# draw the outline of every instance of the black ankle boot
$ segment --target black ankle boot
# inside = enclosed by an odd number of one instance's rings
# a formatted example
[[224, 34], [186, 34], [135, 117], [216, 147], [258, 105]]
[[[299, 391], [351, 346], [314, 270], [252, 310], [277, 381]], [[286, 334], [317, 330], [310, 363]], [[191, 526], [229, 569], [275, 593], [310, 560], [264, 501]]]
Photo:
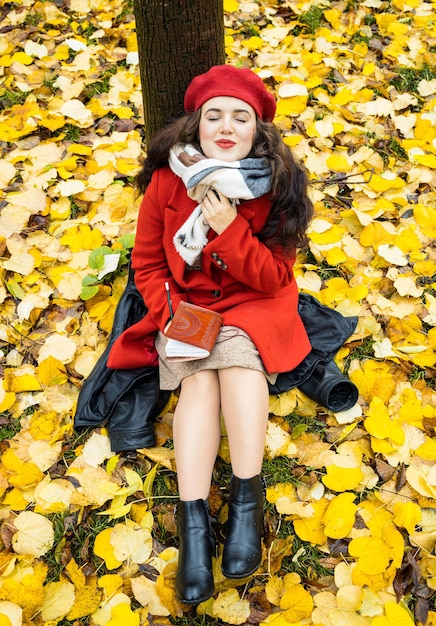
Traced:
[[176, 580], [176, 592], [180, 601], [187, 604], [196, 604], [204, 601], [211, 597], [214, 591], [214, 584], [212, 568], [212, 551], [216, 548], [210, 524], [209, 506], [205, 500], [200, 499], [193, 501], [180, 501], [177, 506], [177, 524], [179, 540], [179, 556]]
[[263, 529], [263, 510], [264, 488], [261, 476], [257, 475], [249, 479], [240, 479], [233, 476], [230, 489], [229, 508], [227, 528], [227, 537], [224, 547], [222, 563], [222, 573], [229, 578], [243, 578], [253, 573], [260, 565], [262, 553], [261, 544], [261, 537]]

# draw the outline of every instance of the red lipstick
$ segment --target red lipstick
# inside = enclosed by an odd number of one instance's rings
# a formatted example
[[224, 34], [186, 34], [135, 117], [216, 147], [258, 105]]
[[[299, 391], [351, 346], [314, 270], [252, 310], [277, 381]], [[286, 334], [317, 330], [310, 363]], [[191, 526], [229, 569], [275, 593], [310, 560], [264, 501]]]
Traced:
[[226, 149], [232, 148], [235, 144], [236, 143], [230, 140], [222, 139], [215, 142], [217, 146], [221, 148]]

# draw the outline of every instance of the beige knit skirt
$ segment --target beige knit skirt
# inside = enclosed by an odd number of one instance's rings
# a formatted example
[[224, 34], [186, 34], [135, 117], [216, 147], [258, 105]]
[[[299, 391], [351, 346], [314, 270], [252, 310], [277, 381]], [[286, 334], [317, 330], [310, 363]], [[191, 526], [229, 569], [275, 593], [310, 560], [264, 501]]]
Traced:
[[210, 356], [204, 359], [179, 362], [167, 362], [165, 350], [167, 339], [161, 332], [157, 333], [155, 343], [159, 356], [159, 366], [160, 386], [161, 390], [173, 390], [178, 388], [182, 379], [198, 371], [214, 369], [221, 369], [238, 366], [263, 372], [269, 383], [274, 384], [278, 374], [267, 374], [257, 349], [251, 339], [243, 330], [233, 326], [223, 326]]

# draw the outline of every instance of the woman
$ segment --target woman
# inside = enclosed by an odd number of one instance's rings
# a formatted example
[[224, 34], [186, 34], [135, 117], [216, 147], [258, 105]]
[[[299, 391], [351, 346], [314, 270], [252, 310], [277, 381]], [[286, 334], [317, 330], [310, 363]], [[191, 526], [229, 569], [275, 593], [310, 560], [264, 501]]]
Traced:
[[[213, 544], [207, 500], [220, 440], [220, 414], [222, 410], [229, 443], [232, 471], [226, 541], [221, 566], [226, 577], [243, 578], [255, 572], [261, 561], [264, 489], [261, 474], [268, 415], [268, 381], [274, 382], [278, 372], [288, 371], [300, 363], [311, 348], [297, 309], [298, 293], [292, 270], [297, 248], [305, 242], [305, 232], [313, 211], [307, 192], [307, 179], [273, 124], [276, 102], [259, 77], [249, 69], [217, 65], [191, 81], [184, 98], [186, 115], [162, 130], [151, 142], [138, 182], [144, 194], [139, 216], [136, 240], [132, 258], [136, 284], [149, 310], [144, 319], [126, 331], [114, 344], [108, 363], [109, 367], [138, 367], [154, 363], [158, 352], [161, 389], [181, 389], [172, 424], [180, 501], [176, 510], [180, 549], [176, 588], [180, 601], [194, 604], [205, 600], [213, 594], [212, 554]], [[223, 327], [210, 357], [177, 364], [167, 361], [165, 329], [171, 316], [164, 285], [169, 285], [174, 311], [182, 300], [222, 313]]]

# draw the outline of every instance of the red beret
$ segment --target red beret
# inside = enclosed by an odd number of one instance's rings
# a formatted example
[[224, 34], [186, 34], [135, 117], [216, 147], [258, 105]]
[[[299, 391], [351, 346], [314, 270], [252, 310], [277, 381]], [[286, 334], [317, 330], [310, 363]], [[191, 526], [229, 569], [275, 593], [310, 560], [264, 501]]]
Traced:
[[197, 110], [208, 100], [215, 97], [226, 96], [238, 98], [251, 105], [259, 118], [268, 122], [273, 120], [276, 108], [275, 98], [266, 88], [261, 78], [249, 68], [239, 68], [229, 65], [214, 66], [205, 73], [195, 77], [188, 86], [184, 99], [184, 107], [186, 112], [191, 113]]

